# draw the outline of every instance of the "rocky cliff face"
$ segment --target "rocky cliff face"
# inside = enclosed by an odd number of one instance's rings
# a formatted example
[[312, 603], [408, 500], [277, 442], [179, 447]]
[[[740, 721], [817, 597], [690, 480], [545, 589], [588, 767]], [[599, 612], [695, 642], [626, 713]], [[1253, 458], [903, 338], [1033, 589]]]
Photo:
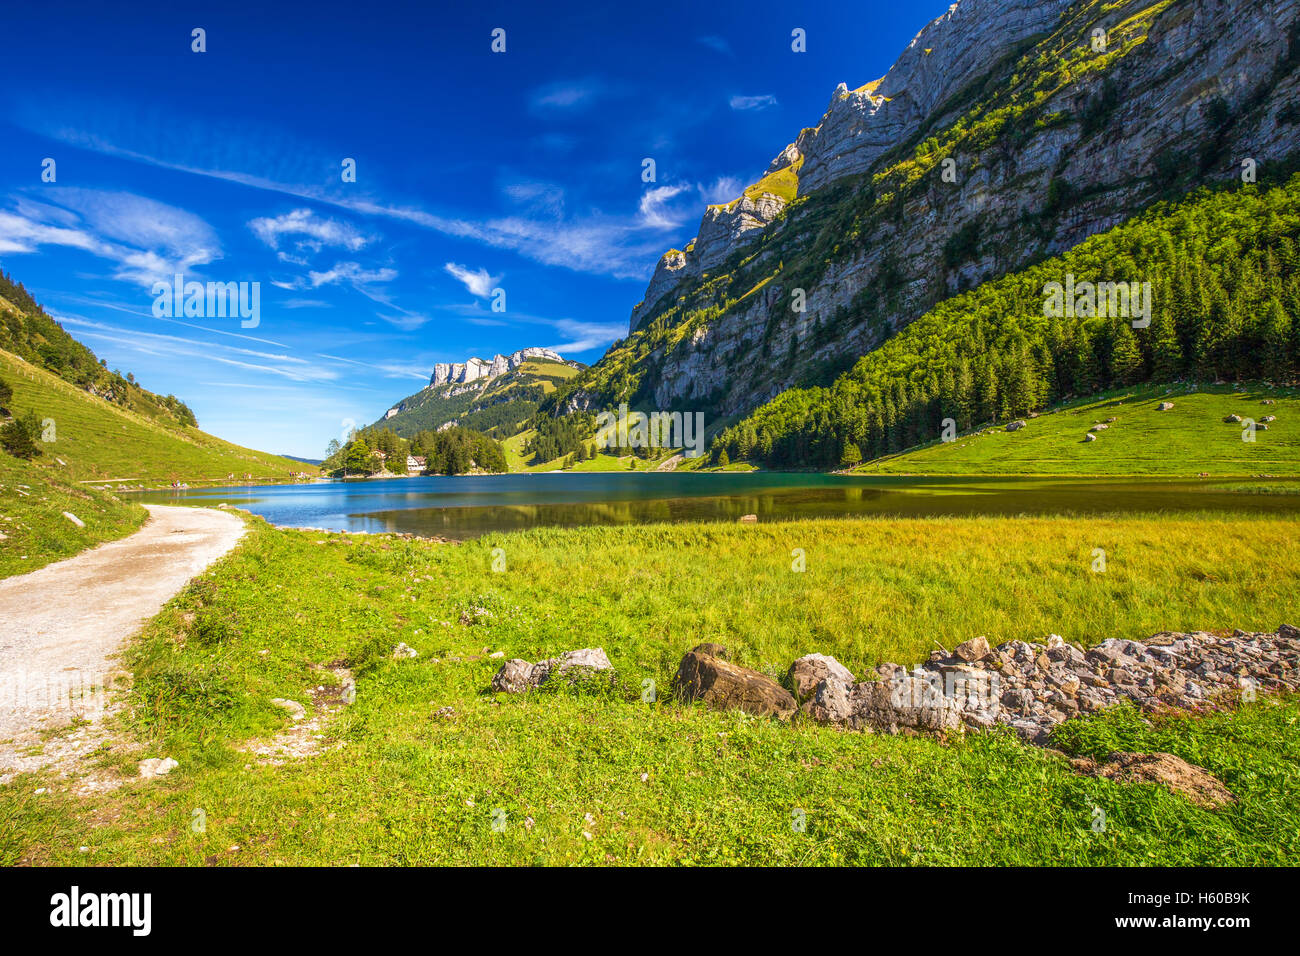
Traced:
[[[714, 418], [745, 412], [780, 392], [844, 367], [942, 299], [1113, 227], [1163, 196], [1240, 176], [1243, 162], [1285, 162], [1300, 152], [1297, 121], [1300, 0], [1138, 0], [1117, 4], [1056, 0], [958, 0], [945, 15], [925, 26], [881, 80], [852, 90], [841, 83], [817, 126], [804, 131], [772, 164], [798, 165], [798, 201], [764, 194], [707, 210], [695, 243], [664, 256], [631, 320], [631, 334], [560, 396], [558, 409], [592, 408], [630, 399], [662, 408], [705, 408]], [[802, 290], [805, 311], [791, 307], [796, 290]], [[1093, 47], [1094, 31], [1103, 31], [1104, 48]]]
[[557, 353], [549, 349], [537, 347], [529, 347], [515, 352], [508, 356], [498, 354], [489, 362], [473, 356], [466, 363], [437, 363], [429, 385], [434, 386], [448, 383], [461, 384], [482, 380], [490, 380], [516, 368], [527, 361], [537, 359], [561, 363], [565, 360]]

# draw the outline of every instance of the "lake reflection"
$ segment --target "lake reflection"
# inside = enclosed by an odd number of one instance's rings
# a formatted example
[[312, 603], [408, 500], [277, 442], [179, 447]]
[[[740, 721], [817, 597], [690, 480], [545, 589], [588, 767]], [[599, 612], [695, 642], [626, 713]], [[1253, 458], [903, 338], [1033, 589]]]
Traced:
[[139, 500], [161, 503], [230, 504], [256, 513], [275, 525], [372, 532], [395, 531], [465, 540], [490, 532], [545, 526], [571, 526], [693, 521], [734, 521], [744, 514], [757, 514], [762, 521], [853, 515], [957, 515], [1072, 514], [1210, 510], [1296, 515], [1300, 510], [1300, 479], [1274, 480], [1266, 484], [1290, 493], [1246, 493], [1264, 483], [1258, 480], [1117, 479], [1014, 479], [854, 476], [766, 473], [675, 474], [635, 473], [560, 474], [442, 477], [141, 492]]

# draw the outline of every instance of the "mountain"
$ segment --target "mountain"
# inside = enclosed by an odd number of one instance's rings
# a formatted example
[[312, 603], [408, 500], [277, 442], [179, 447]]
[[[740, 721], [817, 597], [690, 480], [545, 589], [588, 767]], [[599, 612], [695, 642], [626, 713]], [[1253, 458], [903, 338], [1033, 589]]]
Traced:
[[435, 431], [452, 424], [504, 438], [518, 432], [523, 422], [532, 417], [541, 401], [585, 367], [580, 363], [565, 359], [549, 348], [524, 348], [507, 356], [498, 354], [490, 362], [474, 357], [463, 363], [438, 363], [427, 387], [395, 404], [371, 428], [385, 427], [408, 439], [425, 430]]
[[[714, 426], [728, 424], [790, 388], [826, 385], [919, 317], [953, 296], [1072, 248], [1164, 200], [1294, 162], [1299, 144], [1300, 4], [1295, 0], [1136, 0], [1115, 3], [1045, 0], [960, 0], [921, 30], [882, 78], [853, 88], [840, 83], [820, 120], [779, 151], [762, 178], [731, 203], [706, 208], [695, 240], [664, 255], [629, 321], [629, 335], [542, 404], [545, 413], [611, 408], [623, 401], [643, 409], [705, 411]], [[1141, 278], [1106, 274], [1110, 263], [1093, 280]]]

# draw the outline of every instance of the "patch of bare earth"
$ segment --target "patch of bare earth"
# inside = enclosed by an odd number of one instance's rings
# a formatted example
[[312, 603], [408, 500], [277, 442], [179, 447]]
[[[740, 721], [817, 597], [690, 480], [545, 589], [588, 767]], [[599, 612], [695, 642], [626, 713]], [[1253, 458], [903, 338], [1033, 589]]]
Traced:
[[1070, 762], [1077, 772], [1127, 783], [1154, 783], [1186, 798], [1196, 805], [1205, 809], [1215, 809], [1233, 802], [1235, 798], [1219, 780], [1203, 768], [1189, 763], [1174, 755], [1162, 752], [1148, 753], [1115, 752], [1105, 764], [1098, 764], [1090, 758], [1076, 758]]
[[327, 674], [332, 682], [317, 684], [310, 693], [313, 715], [298, 717], [291, 712], [292, 725], [269, 740], [252, 740], [235, 749], [257, 757], [256, 762], [261, 765], [278, 766], [343, 747], [345, 742], [330, 739], [326, 730], [338, 713], [355, 700], [355, 680], [350, 669], [340, 663], [328, 665], [317, 665], [312, 672], [323, 678]]

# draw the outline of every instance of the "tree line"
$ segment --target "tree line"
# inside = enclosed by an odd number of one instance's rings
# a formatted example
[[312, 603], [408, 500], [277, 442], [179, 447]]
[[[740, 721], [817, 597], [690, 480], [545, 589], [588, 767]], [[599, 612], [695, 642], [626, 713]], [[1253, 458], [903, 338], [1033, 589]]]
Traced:
[[[1300, 379], [1300, 174], [1278, 187], [1196, 192], [1179, 204], [1162, 203], [1131, 221], [1088, 240], [1064, 254], [946, 300], [860, 360], [829, 387], [788, 390], [714, 438], [712, 457], [758, 461], [773, 467], [828, 467], [878, 457], [938, 438], [945, 418], [952, 418], [960, 431], [1021, 416], [1068, 398], [1146, 382], [1264, 381], [1279, 384]], [[1152, 306], [1149, 327], [1134, 328], [1131, 316], [1087, 315], [1072, 318], [1045, 316], [1046, 287], [1071, 275], [1079, 281], [1150, 282]]]

